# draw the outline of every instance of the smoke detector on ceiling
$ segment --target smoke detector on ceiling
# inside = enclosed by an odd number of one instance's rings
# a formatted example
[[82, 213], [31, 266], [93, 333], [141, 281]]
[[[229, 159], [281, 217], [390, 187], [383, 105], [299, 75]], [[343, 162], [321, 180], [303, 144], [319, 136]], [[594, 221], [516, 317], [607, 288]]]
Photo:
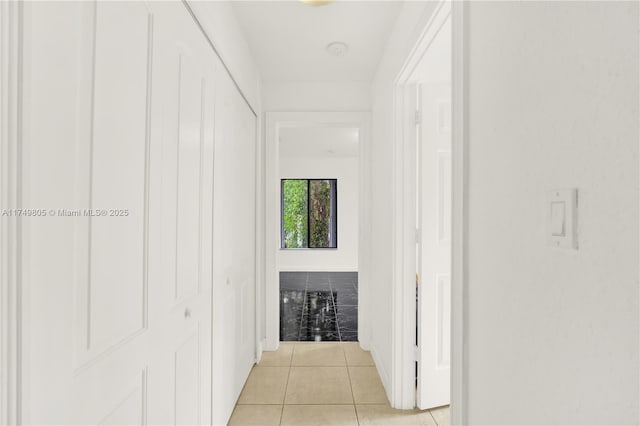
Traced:
[[336, 41], [331, 43], [326, 46], [327, 51], [330, 55], [338, 57], [342, 56], [346, 54], [348, 50], [348, 47], [346, 43]]

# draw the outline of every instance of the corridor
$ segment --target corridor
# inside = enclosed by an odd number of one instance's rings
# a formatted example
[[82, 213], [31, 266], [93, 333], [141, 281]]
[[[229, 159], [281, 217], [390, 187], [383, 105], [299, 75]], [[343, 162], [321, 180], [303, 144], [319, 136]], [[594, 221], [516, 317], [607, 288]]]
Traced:
[[304, 425], [640, 425], [640, 1], [305, 0], [59, 1], [0, 0], [0, 425], [245, 426]]
[[441, 426], [450, 424], [448, 407], [425, 410], [395, 410], [390, 407], [370, 353], [361, 349], [358, 343], [322, 343], [282, 342], [276, 352], [264, 352], [261, 361], [253, 369], [236, 405], [229, 426], [246, 426], [252, 425], [269, 426], [276, 425], [305, 426], [398, 425], [409, 426], [418, 425]]

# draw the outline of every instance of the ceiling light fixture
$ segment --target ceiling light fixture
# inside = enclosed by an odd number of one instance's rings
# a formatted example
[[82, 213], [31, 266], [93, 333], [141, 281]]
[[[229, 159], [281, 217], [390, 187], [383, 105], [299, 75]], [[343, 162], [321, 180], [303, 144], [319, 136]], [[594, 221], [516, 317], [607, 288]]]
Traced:
[[322, 6], [327, 5], [334, 2], [336, 0], [298, 0], [301, 2], [308, 5], [313, 6]]
[[348, 45], [342, 42], [337, 41], [331, 43], [326, 46], [326, 50], [330, 55], [338, 57], [342, 56], [346, 54], [348, 50]]

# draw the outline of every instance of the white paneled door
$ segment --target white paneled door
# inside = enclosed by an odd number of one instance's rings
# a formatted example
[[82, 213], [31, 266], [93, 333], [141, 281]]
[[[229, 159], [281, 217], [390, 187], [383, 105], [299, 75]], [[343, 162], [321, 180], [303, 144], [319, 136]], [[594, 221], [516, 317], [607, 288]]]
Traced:
[[[23, 421], [27, 424], [210, 424], [212, 420], [212, 388], [238, 390], [255, 358], [255, 118], [230, 81], [182, 2], [24, 2], [24, 97], [23, 206], [45, 210], [46, 214], [23, 219], [24, 342]], [[229, 371], [230, 380], [212, 382], [212, 300], [214, 268], [220, 297], [216, 319], [226, 321], [219, 333], [229, 333], [236, 346], [217, 365]], [[214, 204], [214, 140], [227, 161], [216, 160], [216, 190], [230, 186], [215, 202], [228, 203], [222, 207]], [[214, 233], [214, 205], [218, 224], [226, 224]], [[221, 258], [214, 263], [214, 240]], [[213, 413], [220, 420], [226, 414]]]
[[424, 409], [448, 405], [450, 400], [450, 373], [451, 241], [451, 140], [451, 86], [448, 81], [423, 83], [418, 86], [418, 108], [420, 116], [418, 130], [418, 150], [417, 179], [418, 195], [417, 218], [419, 233], [417, 248], [419, 317], [418, 322], [418, 345], [419, 349], [417, 403], [419, 408]]
[[214, 341], [221, 343], [213, 348], [213, 375], [216, 379], [213, 388], [213, 424], [226, 424], [231, 414], [256, 358], [255, 338], [256, 334], [255, 320], [256, 298], [255, 278], [256, 216], [255, 194], [256, 180], [256, 118], [238, 93], [229, 77], [220, 73], [217, 80], [216, 113], [216, 149], [214, 203], [215, 207], [214, 222], [217, 237], [214, 244], [214, 283], [215, 305], [213, 323]]
[[[211, 318], [212, 274], [214, 109], [215, 62], [205, 40], [181, 4], [153, 2], [155, 42], [157, 50], [154, 54], [155, 121], [150, 132], [156, 143], [156, 168], [150, 168], [157, 187], [153, 194], [153, 211], [157, 212], [153, 244], [156, 262], [153, 268], [159, 291], [150, 300], [151, 312], [157, 320], [158, 339], [152, 343], [152, 359], [155, 370], [150, 368], [148, 411], [148, 423], [169, 423], [181, 425], [209, 424], [211, 415]], [[158, 377], [150, 375], [154, 370]]]

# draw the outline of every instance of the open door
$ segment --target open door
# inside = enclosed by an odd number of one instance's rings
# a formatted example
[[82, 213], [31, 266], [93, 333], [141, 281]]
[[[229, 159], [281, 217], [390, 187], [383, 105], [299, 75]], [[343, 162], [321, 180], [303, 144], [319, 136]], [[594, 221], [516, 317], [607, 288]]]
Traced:
[[418, 86], [417, 139], [417, 238], [418, 334], [417, 406], [423, 410], [450, 404], [451, 259], [452, 171], [452, 160], [450, 52], [450, 25], [445, 24], [427, 54], [432, 56], [433, 64]]

